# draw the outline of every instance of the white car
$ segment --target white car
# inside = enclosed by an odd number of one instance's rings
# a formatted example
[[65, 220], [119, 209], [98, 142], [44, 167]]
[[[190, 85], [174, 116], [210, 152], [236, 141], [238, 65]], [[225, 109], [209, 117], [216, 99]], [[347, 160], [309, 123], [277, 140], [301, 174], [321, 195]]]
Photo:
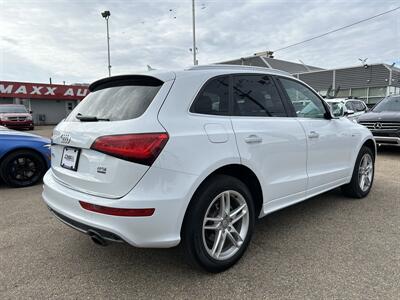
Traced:
[[[275, 211], [340, 186], [351, 197], [362, 198], [368, 194], [373, 183], [376, 147], [373, 137], [368, 129], [345, 118], [335, 118], [316, 92], [299, 80], [282, 71], [244, 66], [211, 65], [194, 67], [174, 72], [154, 71], [144, 74], [109, 77], [95, 82], [90, 87], [91, 92], [54, 131], [52, 139], [52, 166], [45, 176], [43, 198], [50, 209], [60, 220], [80, 231], [88, 234], [96, 243], [104, 245], [111, 241], [124, 242], [137, 247], [172, 247], [181, 243], [189, 260], [211, 272], [218, 272], [229, 268], [242, 256], [252, 236], [255, 220]], [[296, 113], [292, 102], [305, 100], [314, 104], [305, 111]]]
[[332, 99], [323, 99], [328, 103], [331, 108], [333, 115], [337, 117], [345, 116], [352, 120], [356, 120], [362, 115], [368, 111], [368, 108], [364, 101], [356, 99], [342, 98], [334, 98]]

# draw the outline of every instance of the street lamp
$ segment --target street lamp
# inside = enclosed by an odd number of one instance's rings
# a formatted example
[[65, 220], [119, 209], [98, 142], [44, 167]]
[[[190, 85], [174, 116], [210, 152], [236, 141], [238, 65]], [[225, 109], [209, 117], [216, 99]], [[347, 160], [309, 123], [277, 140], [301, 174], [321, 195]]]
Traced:
[[109, 25], [108, 21], [111, 14], [110, 15], [110, 11], [105, 11], [101, 13], [102, 17], [105, 18], [107, 27], [107, 39], [108, 57], [108, 70], [109, 76], [111, 76], [111, 72], [110, 55], [110, 46], [109, 39], [110, 41], [109, 32]]
[[198, 62], [196, 58], [196, 53], [197, 49], [196, 45], [195, 28], [195, 0], [192, 0], [192, 19], [193, 37], [193, 62], [195, 66], [196, 64], [197, 66]]

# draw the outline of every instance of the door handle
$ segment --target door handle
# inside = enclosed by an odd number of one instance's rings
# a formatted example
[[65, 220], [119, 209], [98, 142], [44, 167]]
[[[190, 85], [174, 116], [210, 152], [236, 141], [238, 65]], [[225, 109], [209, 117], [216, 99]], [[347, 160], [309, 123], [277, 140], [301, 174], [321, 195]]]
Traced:
[[310, 132], [309, 132], [308, 136], [310, 139], [315, 138], [319, 138], [319, 133], [315, 132], [316, 131], [312, 131]]
[[251, 135], [249, 136], [248, 136], [244, 139], [246, 143], [251, 144], [257, 143], [261, 143], [262, 142], [262, 138], [259, 136], [255, 135]]

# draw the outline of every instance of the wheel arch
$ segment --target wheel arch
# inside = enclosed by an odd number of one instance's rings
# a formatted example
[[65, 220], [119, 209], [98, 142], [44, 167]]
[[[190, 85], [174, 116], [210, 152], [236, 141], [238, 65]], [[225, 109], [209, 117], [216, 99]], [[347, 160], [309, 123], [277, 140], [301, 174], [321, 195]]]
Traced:
[[263, 202], [263, 193], [261, 185], [259, 180], [257, 176], [251, 169], [246, 166], [242, 164], [237, 164], [234, 163], [222, 166], [216, 169], [203, 179], [199, 185], [195, 190], [186, 208], [183, 219], [181, 225], [181, 232], [182, 232], [188, 210], [190, 209], [192, 202], [196, 194], [208, 180], [212, 177], [216, 175], [226, 175], [234, 177], [240, 180], [248, 187], [250, 192], [252, 196], [255, 207], [256, 212], [256, 216], [259, 216], [262, 210]]
[[360, 149], [364, 146], [368, 147], [373, 153], [374, 155], [374, 159], [375, 159], [377, 154], [377, 150], [375, 141], [371, 138], [370, 138], [365, 141], [364, 142], [360, 148]]
[[18, 151], [30, 151], [35, 153], [40, 156], [42, 160], [46, 167], [49, 167], [49, 165], [46, 158], [43, 153], [34, 148], [28, 147], [20, 147], [16, 148], [12, 148], [7, 150], [0, 158], [0, 164], [11, 154]]

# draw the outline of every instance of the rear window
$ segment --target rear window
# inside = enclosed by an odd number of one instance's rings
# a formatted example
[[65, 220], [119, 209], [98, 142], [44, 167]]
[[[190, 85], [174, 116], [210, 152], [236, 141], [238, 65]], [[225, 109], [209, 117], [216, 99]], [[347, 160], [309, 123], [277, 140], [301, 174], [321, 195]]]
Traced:
[[76, 117], [77, 113], [85, 116], [96, 117], [99, 119], [108, 119], [111, 121], [117, 121], [137, 118], [143, 114], [157, 94], [163, 84], [161, 82], [157, 85], [133, 85], [110, 87], [92, 92], [77, 106], [67, 119], [67, 121], [79, 121]]
[[5, 106], [0, 105], [0, 113], [27, 113], [25, 106], [21, 105], [3, 105]]

